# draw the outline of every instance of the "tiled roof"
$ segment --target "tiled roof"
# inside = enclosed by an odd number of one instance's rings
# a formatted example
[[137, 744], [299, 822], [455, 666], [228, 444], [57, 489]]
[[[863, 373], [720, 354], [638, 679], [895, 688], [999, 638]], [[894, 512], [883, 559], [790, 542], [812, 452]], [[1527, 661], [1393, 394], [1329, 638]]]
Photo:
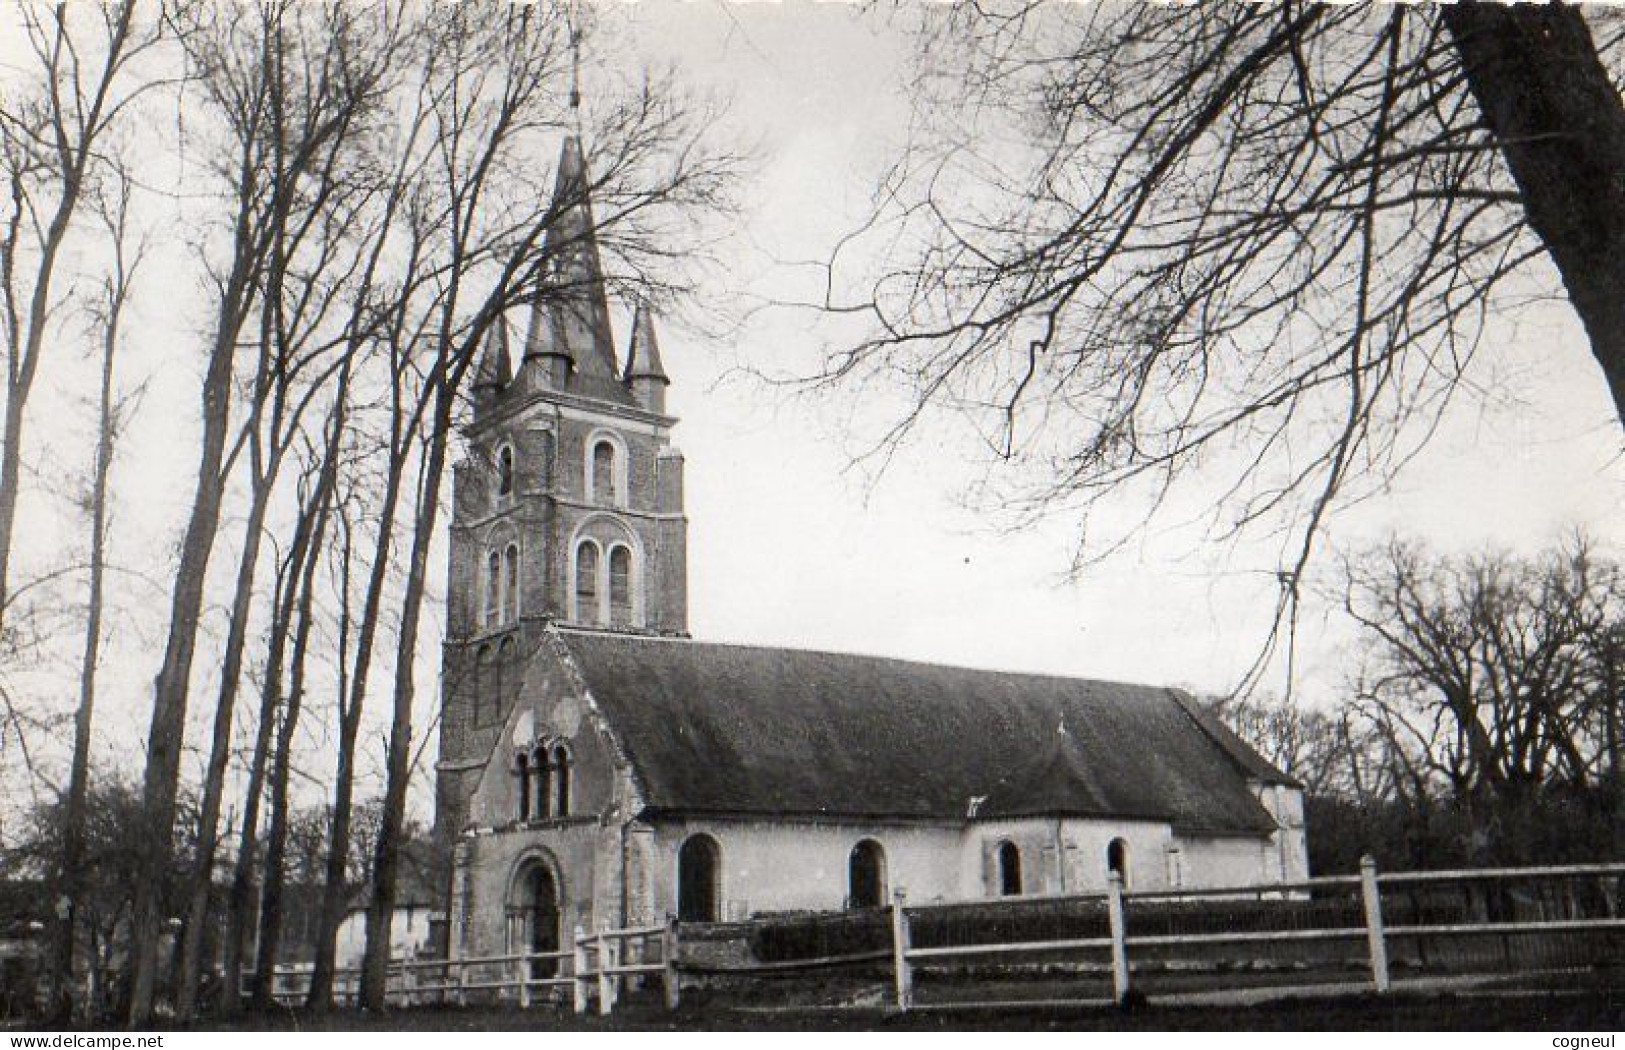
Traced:
[[1098, 681], [977, 670], [855, 655], [703, 643], [677, 639], [556, 629], [596, 702], [633, 763], [653, 811], [965, 819], [973, 807], [979, 818], [1042, 815], [1106, 816], [1166, 821], [1185, 831], [1256, 834], [1272, 831], [1275, 824], [1247, 787], [1247, 779], [1285, 780], [1238, 740], [1216, 740], [1169, 689]]

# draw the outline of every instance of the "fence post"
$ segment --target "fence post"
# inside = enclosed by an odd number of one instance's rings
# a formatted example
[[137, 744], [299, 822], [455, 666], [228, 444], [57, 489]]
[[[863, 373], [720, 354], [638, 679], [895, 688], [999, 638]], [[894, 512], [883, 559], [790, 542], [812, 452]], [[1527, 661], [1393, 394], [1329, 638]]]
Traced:
[[1114, 1000], [1120, 1004], [1126, 1003], [1130, 988], [1130, 973], [1126, 949], [1126, 925], [1123, 900], [1123, 884], [1121, 874], [1115, 870], [1108, 874], [1107, 893], [1108, 916], [1110, 933]]
[[662, 935], [663, 987], [666, 1009], [675, 1010], [679, 1007], [680, 987], [677, 965], [679, 938], [678, 924], [675, 916], [668, 914], [665, 929]]
[[517, 995], [518, 1003], [521, 1009], [527, 1009], [531, 1006], [530, 987], [530, 953], [521, 951], [518, 955], [515, 964], [515, 976], [517, 984]]
[[599, 1015], [610, 1015], [613, 1006], [611, 982], [611, 976], [608, 971], [610, 963], [608, 947], [608, 940], [605, 935], [603, 926], [597, 926], [596, 948], [596, 960], [599, 1000]]
[[910, 929], [905, 909], [906, 895], [901, 887], [894, 892], [891, 913], [893, 941], [894, 975], [896, 1004], [899, 1010], [906, 1011], [913, 1006], [913, 985], [911, 967], [908, 956], [911, 945]]
[[574, 929], [572, 944], [573, 1009], [576, 1014], [586, 1012], [588, 992], [586, 981], [587, 970], [583, 928], [578, 924]]
[[1364, 855], [1360, 864], [1360, 878], [1373, 984], [1377, 993], [1387, 993], [1391, 987], [1376, 863], [1370, 855]]
[[466, 1007], [468, 1003], [467, 988], [470, 962], [464, 958], [459, 960], [457, 984], [458, 982], [457, 1001], [459, 1007]]

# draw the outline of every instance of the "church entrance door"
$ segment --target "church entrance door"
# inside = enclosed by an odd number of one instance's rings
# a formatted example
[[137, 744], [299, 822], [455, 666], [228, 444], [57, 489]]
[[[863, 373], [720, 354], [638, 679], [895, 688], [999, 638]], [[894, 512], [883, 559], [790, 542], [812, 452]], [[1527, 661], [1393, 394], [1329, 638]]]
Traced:
[[[537, 862], [525, 873], [520, 883], [525, 932], [525, 949], [532, 954], [546, 954], [558, 952], [560, 943], [560, 916], [557, 884], [550, 869], [544, 864]], [[530, 965], [531, 979], [536, 980], [554, 977], [559, 969], [557, 958], [534, 959]]]

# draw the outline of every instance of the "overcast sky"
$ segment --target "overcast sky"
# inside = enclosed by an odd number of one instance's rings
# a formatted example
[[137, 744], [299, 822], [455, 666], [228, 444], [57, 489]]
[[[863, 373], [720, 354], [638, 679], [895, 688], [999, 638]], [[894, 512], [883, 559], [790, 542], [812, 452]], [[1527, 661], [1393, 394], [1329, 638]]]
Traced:
[[[817, 361], [820, 335], [803, 315], [759, 314], [731, 346], [668, 330], [664, 344], [690, 484], [692, 628], [700, 637], [853, 650], [977, 665], [1227, 688], [1253, 659], [1273, 606], [1276, 546], [1266, 539], [1240, 550], [1222, 548], [1172, 524], [1075, 582], [1064, 581], [1078, 522], [1061, 518], [1023, 535], [1001, 535], [958, 503], [974, 471], [951, 420], [936, 422], [876, 483], [847, 471], [840, 426], [851, 406], [838, 398], [793, 403], [758, 383], [719, 380], [735, 362], [790, 371]], [[771, 260], [820, 258], [861, 219], [876, 179], [905, 138], [909, 42], [901, 26], [841, 4], [645, 2], [623, 9], [643, 52], [733, 96], [733, 119], [767, 147], [767, 162], [749, 191], [745, 235], [731, 251], [732, 290], [785, 299], [804, 291], [804, 273]], [[1495, 379], [1499, 397], [1459, 402], [1445, 430], [1392, 491], [1342, 516], [1330, 532], [1335, 545], [1352, 548], [1397, 530], [1448, 550], [1492, 543], [1529, 551], [1553, 542], [1567, 526], [1584, 524], [1606, 541], [1619, 541], [1625, 474], [1617, 459], [1619, 431], [1601, 379], [1569, 311], [1556, 303], [1496, 322], [1479, 379]], [[1349, 665], [1346, 632], [1311, 615], [1304, 625], [1301, 685], [1309, 696], [1333, 696]]]
[[[661, 335], [679, 444], [687, 458], [692, 634], [713, 640], [844, 650], [971, 665], [1227, 689], [1253, 660], [1274, 606], [1277, 540], [1221, 548], [1173, 517], [1109, 562], [1066, 580], [1079, 523], [1061, 517], [1017, 534], [1000, 533], [986, 516], [962, 510], [965, 490], [981, 468], [973, 441], [949, 419], [929, 420], [883, 475], [850, 469], [848, 419], [888, 408], [840, 395], [797, 399], [741, 374], [745, 368], [790, 374], [815, 366], [832, 331], [804, 312], [744, 310], [749, 304], [808, 296], [810, 271], [789, 261], [822, 258], [864, 215], [877, 177], [905, 140], [910, 42], [902, 26], [841, 4], [647, 1], [601, 8], [619, 73], [588, 63], [584, 89], [645, 64], [673, 65], [692, 86], [732, 97], [725, 134], [760, 144], [760, 160], [742, 194], [746, 210], [693, 305], [699, 314], [718, 309], [747, 319], [725, 338], [667, 322]], [[1439, 436], [1391, 490], [1336, 519], [1329, 540], [1350, 549], [1396, 530], [1450, 551], [1491, 544], [1533, 552], [1580, 524], [1611, 545], [1621, 543], [1619, 427], [1573, 317], [1559, 301], [1496, 320], [1479, 375], [1497, 394], [1460, 400]], [[191, 249], [160, 240], [133, 318], [124, 381], [148, 386], [115, 472], [120, 500], [114, 555], [145, 574], [122, 575], [126, 605], [152, 614], [120, 618], [106, 672], [100, 753], [127, 756], [144, 733], [162, 639], [167, 577], [189, 496], [200, 353], [176, 345], [198, 321], [180, 316], [164, 269]], [[90, 390], [89, 359], [62, 354], [33, 405], [29, 458], [36, 479], [20, 528], [24, 578], [47, 567], [65, 529], [83, 529], [63, 499], [64, 481], [88, 467], [90, 405], [65, 389]], [[1301, 628], [1300, 694], [1317, 703], [1335, 698], [1354, 665], [1346, 627], [1311, 610]], [[422, 721], [436, 708], [440, 616], [433, 610], [420, 663]], [[1206, 502], [1200, 489], [1185, 493], [1180, 508], [1192, 514]], [[619, 314], [618, 346], [625, 347], [626, 315]]]

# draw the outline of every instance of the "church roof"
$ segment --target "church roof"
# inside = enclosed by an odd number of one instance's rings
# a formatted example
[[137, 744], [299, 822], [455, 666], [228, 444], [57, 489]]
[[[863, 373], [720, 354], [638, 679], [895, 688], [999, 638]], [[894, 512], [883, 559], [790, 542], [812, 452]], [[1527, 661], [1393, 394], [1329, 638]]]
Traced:
[[1183, 831], [1266, 834], [1276, 825], [1248, 788], [1247, 777], [1291, 783], [1237, 739], [1216, 740], [1173, 690], [1109, 682], [967, 669], [873, 657], [558, 629], [557, 634], [636, 771], [651, 811], [952, 819], [1055, 815], [1096, 816], [1167, 821]]

